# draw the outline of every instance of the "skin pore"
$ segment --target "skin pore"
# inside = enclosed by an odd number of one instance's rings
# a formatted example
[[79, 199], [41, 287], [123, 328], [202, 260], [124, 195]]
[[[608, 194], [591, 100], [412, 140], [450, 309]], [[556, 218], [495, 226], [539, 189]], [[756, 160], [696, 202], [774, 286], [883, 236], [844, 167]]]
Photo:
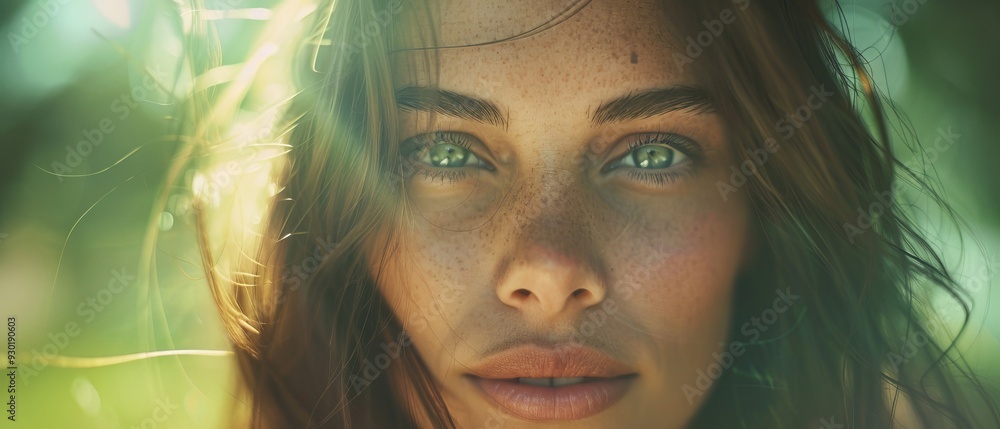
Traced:
[[[437, 50], [434, 79], [423, 61], [425, 51], [402, 51], [393, 55], [394, 84], [400, 104], [402, 149], [410, 173], [403, 184], [407, 201], [393, 239], [379, 237], [368, 245], [369, 264], [379, 288], [433, 376], [459, 427], [684, 427], [707, 396], [697, 396], [690, 402], [682, 390], [727, 347], [733, 289], [748, 254], [750, 208], [743, 191], [722, 199], [714, 183], [727, 180], [730, 166], [738, 164], [725, 123], [712, 109], [691, 66], [679, 71], [672, 55], [682, 49], [664, 2], [594, 0], [570, 19], [531, 37], [507, 42]], [[502, 408], [482, 393], [470, 376], [485, 360], [505, 350], [527, 345], [555, 351], [576, 344], [604, 353], [627, 367], [636, 376], [622, 399], [603, 411], [581, 419], [527, 420]], [[473, 0], [459, 7], [440, 2], [435, 20], [439, 45], [458, 45], [496, 38], [488, 33], [506, 23], [535, 19], [563, 3], [543, 1], [507, 6]]]

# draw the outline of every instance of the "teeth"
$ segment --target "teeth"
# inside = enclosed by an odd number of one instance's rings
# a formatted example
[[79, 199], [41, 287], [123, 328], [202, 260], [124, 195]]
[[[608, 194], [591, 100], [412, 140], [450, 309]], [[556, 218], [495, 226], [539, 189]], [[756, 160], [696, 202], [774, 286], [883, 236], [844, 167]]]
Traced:
[[519, 378], [518, 382], [522, 384], [545, 387], [559, 387], [581, 383], [585, 380], [584, 377], [573, 377], [571, 378]]

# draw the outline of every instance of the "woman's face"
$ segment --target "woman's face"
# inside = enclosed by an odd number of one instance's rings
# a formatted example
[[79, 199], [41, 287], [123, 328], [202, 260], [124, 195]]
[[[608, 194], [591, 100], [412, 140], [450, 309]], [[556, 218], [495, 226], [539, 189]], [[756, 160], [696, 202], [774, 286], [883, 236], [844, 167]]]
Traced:
[[[380, 289], [431, 372], [454, 418], [464, 428], [519, 427], [682, 427], [708, 395], [700, 394], [695, 380], [726, 350], [733, 290], [748, 238], [748, 204], [741, 191], [723, 197], [716, 183], [729, 183], [730, 166], [737, 165], [726, 125], [712, 110], [701, 79], [684, 60], [684, 37], [671, 28], [672, 13], [659, 1], [594, 1], [570, 19], [531, 37], [500, 43], [435, 51], [440, 68], [435, 81], [423, 62], [426, 51], [395, 53], [393, 59], [406, 168], [413, 173], [405, 182], [407, 200], [395, 241], [372, 244], [368, 261]], [[528, 30], [565, 7], [564, 2], [465, 2], [461, 4], [436, 3], [437, 45], [463, 45], [497, 38], [510, 28]]]

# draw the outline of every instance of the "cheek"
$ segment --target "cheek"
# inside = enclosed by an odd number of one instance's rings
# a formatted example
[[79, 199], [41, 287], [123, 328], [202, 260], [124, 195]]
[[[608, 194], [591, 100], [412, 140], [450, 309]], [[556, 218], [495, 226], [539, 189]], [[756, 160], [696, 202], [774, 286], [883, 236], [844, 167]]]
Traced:
[[662, 208], [647, 216], [614, 250], [612, 263], [616, 288], [611, 292], [625, 300], [652, 333], [677, 345], [722, 341], [728, 329], [733, 288], [743, 255], [747, 231], [746, 217], [736, 205], [723, 207], [713, 202], [708, 202], [698, 209], [688, 210], [681, 207], [695, 207], [699, 204], [677, 205], [674, 209]]
[[441, 343], [441, 339], [450, 337], [447, 333], [454, 329], [463, 309], [471, 305], [467, 287], [480, 277], [481, 267], [475, 266], [479, 258], [478, 241], [465, 237], [466, 233], [449, 235], [448, 239], [436, 238], [430, 231], [439, 229], [433, 227], [401, 232], [388, 248], [396, 250], [391, 257], [387, 257], [385, 268], [377, 282], [379, 290], [391, 307], [397, 319], [412, 339], [415, 346], [426, 360], [436, 360], [446, 345]]
[[[659, 381], [650, 383], [650, 393], [643, 401], [643, 406], [676, 415], [684, 415], [692, 409], [692, 400], [700, 400], [704, 396], [688, 397], [682, 387], [694, 383], [699, 370], [704, 370], [716, 360], [712, 353], [721, 353], [727, 340], [731, 318], [734, 283], [741, 264], [747, 232], [746, 216], [739, 206], [723, 207], [709, 200], [706, 205], [690, 204], [661, 209], [658, 216], [649, 216], [650, 221], [628, 236], [632, 246], [620, 246], [613, 259], [618, 274], [614, 294], [627, 310], [638, 318], [630, 325], [639, 331], [625, 334], [648, 338], [650, 353], [642, 360]], [[687, 210], [680, 207], [700, 207], [694, 210]]]
[[[403, 245], [397, 248], [401, 257], [392, 258], [388, 263], [382, 277], [378, 282], [379, 289], [406, 330], [415, 336], [428, 327], [450, 319], [449, 314], [455, 309], [461, 306], [462, 297], [457, 286], [450, 282], [468, 271], [460, 254], [410, 245]], [[436, 258], [427, 258], [433, 254]], [[415, 247], [422, 249], [415, 251]]]

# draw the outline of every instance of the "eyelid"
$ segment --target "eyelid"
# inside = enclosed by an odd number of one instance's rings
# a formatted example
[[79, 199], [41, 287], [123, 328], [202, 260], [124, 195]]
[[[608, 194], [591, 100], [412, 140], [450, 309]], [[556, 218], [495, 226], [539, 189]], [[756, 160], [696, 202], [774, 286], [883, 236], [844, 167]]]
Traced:
[[648, 144], [658, 144], [670, 147], [680, 151], [693, 159], [698, 159], [702, 155], [704, 151], [702, 147], [692, 139], [676, 133], [658, 132], [634, 135], [638, 137], [633, 139], [629, 142], [630, 150], [640, 146]]
[[433, 145], [436, 140], [444, 140], [445, 142], [455, 144], [464, 148], [469, 149], [471, 142], [467, 137], [474, 139], [474, 138], [464, 133], [448, 131], [431, 131], [412, 136], [403, 140], [400, 146], [403, 148], [407, 146], [413, 146], [419, 143], [423, 143], [427, 145]]

